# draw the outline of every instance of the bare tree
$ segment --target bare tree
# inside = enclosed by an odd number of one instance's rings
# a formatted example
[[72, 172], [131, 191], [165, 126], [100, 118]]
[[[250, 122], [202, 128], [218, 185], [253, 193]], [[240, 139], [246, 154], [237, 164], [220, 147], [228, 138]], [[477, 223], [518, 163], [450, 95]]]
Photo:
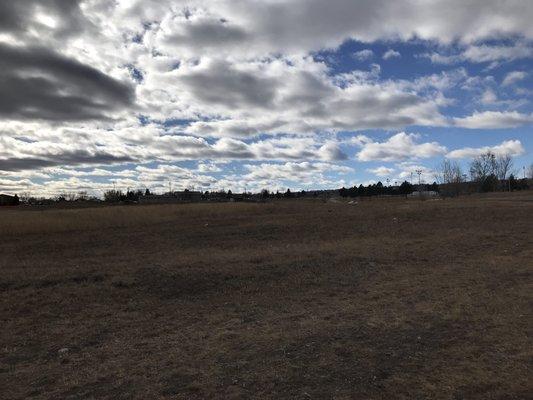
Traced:
[[463, 181], [463, 176], [462, 171], [460, 166], [457, 162], [453, 162], [447, 159], [445, 159], [442, 163], [436, 170], [435, 178], [437, 182], [443, 186], [441, 193], [447, 195], [451, 195], [455, 196], [459, 194], [461, 190], [461, 185]]
[[76, 193], [74, 192], [68, 192], [64, 195], [67, 201], [72, 202], [76, 200]]
[[24, 203], [28, 203], [31, 197], [31, 194], [28, 190], [27, 192], [23, 192], [20, 197], [20, 201]]
[[470, 165], [470, 171], [471, 179], [478, 182], [482, 181], [491, 175], [496, 175], [497, 169], [497, 162], [495, 154], [489, 150], [485, 153], [484, 153], [473, 159]]
[[441, 184], [445, 184], [454, 183], [462, 180], [462, 172], [460, 167], [457, 162], [453, 162], [447, 159], [445, 159], [442, 163], [436, 170], [435, 178], [437, 182]]
[[513, 167], [513, 162], [512, 157], [508, 154], [504, 154], [506, 155], [501, 155], [496, 158], [496, 174], [499, 179], [503, 180], [507, 179], [507, 175], [510, 174]]
[[76, 199], [80, 201], [87, 201], [89, 198], [88, 193], [85, 191], [80, 191], [79, 193], [78, 191], [77, 197]]
[[508, 188], [509, 191], [511, 191], [511, 186], [510, 179], [505, 185], [505, 181], [507, 180], [508, 175], [512, 174], [513, 162], [512, 157], [508, 154], [499, 155], [496, 159], [496, 175], [499, 180], [503, 183], [503, 189]]
[[477, 182], [480, 191], [484, 192], [495, 191], [499, 184], [499, 181], [497, 176], [498, 170], [498, 163], [496, 155], [490, 150], [473, 159], [470, 165], [470, 173], [472, 181]]

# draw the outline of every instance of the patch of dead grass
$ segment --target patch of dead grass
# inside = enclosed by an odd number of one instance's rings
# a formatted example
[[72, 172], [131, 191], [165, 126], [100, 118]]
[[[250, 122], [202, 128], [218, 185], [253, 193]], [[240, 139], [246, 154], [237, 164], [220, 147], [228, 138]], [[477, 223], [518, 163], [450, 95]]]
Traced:
[[0, 229], [8, 233], [0, 244], [0, 385], [6, 398], [176, 398], [180, 399], [237, 398], [283, 399], [420, 398], [453, 399], [526, 398], [532, 389], [530, 381], [533, 235], [532, 202], [522, 195], [463, 198], [436, 202], [404, 201], [367, 201], [356, 204], [288, 201], [265, 204], [202, 204], [32, 211], [24, 210], [0, 210]]

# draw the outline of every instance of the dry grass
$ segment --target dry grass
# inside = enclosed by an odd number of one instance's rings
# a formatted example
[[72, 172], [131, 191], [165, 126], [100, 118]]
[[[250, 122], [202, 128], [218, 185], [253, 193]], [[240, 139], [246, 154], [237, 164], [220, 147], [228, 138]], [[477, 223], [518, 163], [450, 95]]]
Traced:
[[[172, 204], [161, 206], [98, 206], [87, 208], [48, 208], [44, 207], [10, 208], [0, 210], [2, 219], [0, 226], [3, 232], [17, 235], [39, 233], [38, 234], [111, 228], [139, 227], [162, 223], [175, 221], [187, 214], [192, 214], [207, 218], [214, 215], [230, 215], [235, 212], [235, 208], [225, 203], [196, 203], [194, 204]], [[257, 209], [257, 204], [247, 203], [239, 205], [239, 210], [245, 212]]]
[[532, 392], [531, 377], [532, 345], [533, 195], [529, 193], [437, 201], [372, 201], [355, 204], [292, 201], [263, 204], [203, 204], [33, 211], [0, 209], [0, 231], [7, 232], [0, 246], [1, 331], [0, 336], [0, 397], [12, 399], [83, 398], [146, 398], [375, 399], [526, 399]]

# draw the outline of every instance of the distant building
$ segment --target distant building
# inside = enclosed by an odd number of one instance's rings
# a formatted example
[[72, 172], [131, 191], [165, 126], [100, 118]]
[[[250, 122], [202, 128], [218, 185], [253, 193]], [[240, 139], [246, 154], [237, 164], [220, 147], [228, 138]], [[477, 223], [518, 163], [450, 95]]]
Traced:
[[407, 196], [412, 197], [435, 197], [439, 196], [439, 193], [435, 191], [425, 191], [421, 190], [423, 191], [414, 191], [410, 194]]
[[19, 203], [19, 199], [17, 195], [11, 196], [12, 195], [0, 194], [0, 206], [11, 206], [18, 205]]

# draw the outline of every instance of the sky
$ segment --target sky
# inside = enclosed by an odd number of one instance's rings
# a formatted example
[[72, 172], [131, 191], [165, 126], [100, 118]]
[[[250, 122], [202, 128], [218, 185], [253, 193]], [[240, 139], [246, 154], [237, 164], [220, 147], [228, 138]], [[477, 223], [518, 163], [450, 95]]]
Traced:
[[171, 189], [218, 190], [303, 190], [347, 187], [380, 181], [393, 183], [411, 179], [413, 171], [422, 170], [422, 180], [433, 183], [438, 166], [446, 159], [458, 162], [466, 173], [471, 159], [488, 150], [512, 156], [518, 177], [533, 161], [533, 2], [528, 0], [327, 0], [19, 0], [0, 2], [0, 192], [48, 196], [84, 191], [97, 196], [110, 189], [150, 189], [156, 192]]

